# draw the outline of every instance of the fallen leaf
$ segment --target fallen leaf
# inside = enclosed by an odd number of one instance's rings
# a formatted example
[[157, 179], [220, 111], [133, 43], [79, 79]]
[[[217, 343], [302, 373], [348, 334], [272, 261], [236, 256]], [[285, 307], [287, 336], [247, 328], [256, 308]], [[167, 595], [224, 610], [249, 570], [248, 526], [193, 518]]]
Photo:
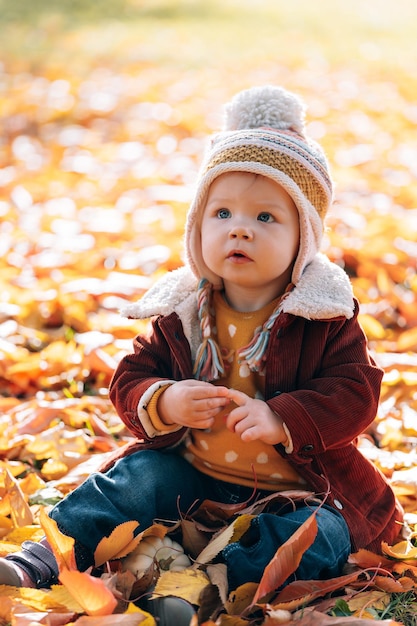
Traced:
[[117, 600], [113, 594], [101, 579], [93, 577], [86, 573], [64, 568], [60, 570], [59, 577], [60, 581], [88, 615], [93, 616], [104, 616], [112, 614], [117, 605]]
[[104, 537], [99, 543], [94, 554], [95, 565], [98, 567], [104, 563], [112, 559], [121, 558], [125, 556], [137, 546], [140, 541], [140, 536], [135, 537], [134, 534], [139, 525], [137, 521], [129, 521], [117, 526], [108, 537]]
[[152, 597], [165, 596], [173, 595], [183, 599], [194, 605], [199, 605], [199, 599], [201, 591], [210, 583], [209, 579], [204, 572], [188, 568], [181, 571], [162, 571], [160, 576], [156, 584], [154, 592]]
[[393, 558], [406, 561], [413, 565], [417, 566], [417, 547], [413, 545], [410, 541], [401, 541], [393, 546], [389, 546], [386, 542], [381, 542], [381, 549], [384, 554]]
[[315, 539], [318, 530], [315, 511], [310, 516], [284, 544], [280, 546], [272, 559], [265, 568], [264, 572], [253, 600], [254, 604], [281, 586], [297, 568], [305, 551], [311, 546]]
[[74, 551], [74, 539], [60, 532], [56, 522], [52, 518], [48, 516], [44, 508], [41, 508], [40, 513], [40, 523], [45, 533], [46, 538], [53, 552], [57, 562], [59, 571], [66, 569], [67, 570], [77, 570], [77, 566]]

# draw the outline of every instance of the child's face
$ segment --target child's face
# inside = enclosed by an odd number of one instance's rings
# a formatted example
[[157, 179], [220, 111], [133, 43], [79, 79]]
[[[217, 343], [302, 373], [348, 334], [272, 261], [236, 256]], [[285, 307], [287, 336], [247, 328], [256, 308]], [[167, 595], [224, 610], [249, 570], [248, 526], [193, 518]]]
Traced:
[[272, 180], [263, 176], [245, 172], [229, 172], [219, 176], [210, 186], [201, 224], [202, 254], [205, 263], [211, 271], [223, 279], [226, 294], [231, 305], [240, 310], [253, 310], [262, 306], [284, 292], [291, 278], [292, 267], [298, 252], [300, 231], [298, 211], [292, 199], [283, 187]]

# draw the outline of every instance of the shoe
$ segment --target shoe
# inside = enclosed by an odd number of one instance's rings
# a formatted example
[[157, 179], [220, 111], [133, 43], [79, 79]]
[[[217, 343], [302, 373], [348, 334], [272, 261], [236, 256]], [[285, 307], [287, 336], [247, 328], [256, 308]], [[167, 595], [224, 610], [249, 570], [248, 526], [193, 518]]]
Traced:
[[154, 617], [157, 625], [160, 626], [190, 626], [192, 618], [196, 613], [191, 604], [180, 598], [172, 596], [168, 596], [166, 597], [159, 597], [148, 600], [144, 609]]
[[23, 571], [16, 565], [11, 561], [4, 558], [0, 558], [0, 585], [7, 585], [17, 587], [29, 586], [24, 584], [23, 577], [24, 579]]
[[48, 544], [45, 542], [36, 543], [31, 541], [25, 541], [22, 545], [21, 551], [7, 555], [5, 558], [0, 558], [0, 584], [19, 587], [48, 588], [53, 584], [58, 583], [58, 567], [54, 556]]

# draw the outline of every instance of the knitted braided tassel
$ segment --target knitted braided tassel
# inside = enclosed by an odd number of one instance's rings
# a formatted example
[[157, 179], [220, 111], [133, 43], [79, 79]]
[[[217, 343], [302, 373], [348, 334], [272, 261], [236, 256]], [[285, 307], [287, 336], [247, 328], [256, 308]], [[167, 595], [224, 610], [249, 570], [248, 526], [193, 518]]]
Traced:
[[204, 278], [199, 281], [197, 296], [198, 314], [202, 341], [197, 351], [193, 372], [196, 379], [207, 381], [217, 380], [224, 372], [224, 364], [220, 349], [217, 343], [212, 337], [212, 316], [210, 312], [211, 296], [211, 284]]
[[290, 283], [285, 292], [280, 299], [278, 304], [271, 315], [259, 331], [255, 333], [250, 343], [243, 347], [238, 352], [239, 363], [245, 361], [252, 372], [259, 372], [263, 370], [266, 358], [266, 352], [270, 336], [270, 332], [275, 322], [282, 310], [283, 301], [290, 291], [293, 289], [294, 285]]

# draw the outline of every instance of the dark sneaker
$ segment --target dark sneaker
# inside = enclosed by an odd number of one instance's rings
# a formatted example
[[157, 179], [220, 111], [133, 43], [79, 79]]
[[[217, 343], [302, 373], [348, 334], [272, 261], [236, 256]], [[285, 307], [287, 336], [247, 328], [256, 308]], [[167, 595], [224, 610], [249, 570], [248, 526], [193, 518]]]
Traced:
[[33, 581], [31, 585], [29, 584], [25, 585], [24, 577], [25, 578], [23, 571], [16, 565], [11, 561], [4, 558], [0, 558], [0, 585], [7, 585], [16, 587], [29, 586], [33, 586]]
[[144, 609], [150, 613], [155, 619], [158, 626], [190, 626], [192, 618], [196, 614], [194, 609], [191, 604], [180, 598], [172, 596], [165, 597], [159, 597], [148, 600]]
[[27, 541], [22, 544], [21, 551], [8, 555], [4, 558], [0, 558], [0, 584], [24, 587], [47, 588], [58, 582], [58, 567], [54, 556], [48, 544], [44, 542], [36, 543], [31, 541]]

